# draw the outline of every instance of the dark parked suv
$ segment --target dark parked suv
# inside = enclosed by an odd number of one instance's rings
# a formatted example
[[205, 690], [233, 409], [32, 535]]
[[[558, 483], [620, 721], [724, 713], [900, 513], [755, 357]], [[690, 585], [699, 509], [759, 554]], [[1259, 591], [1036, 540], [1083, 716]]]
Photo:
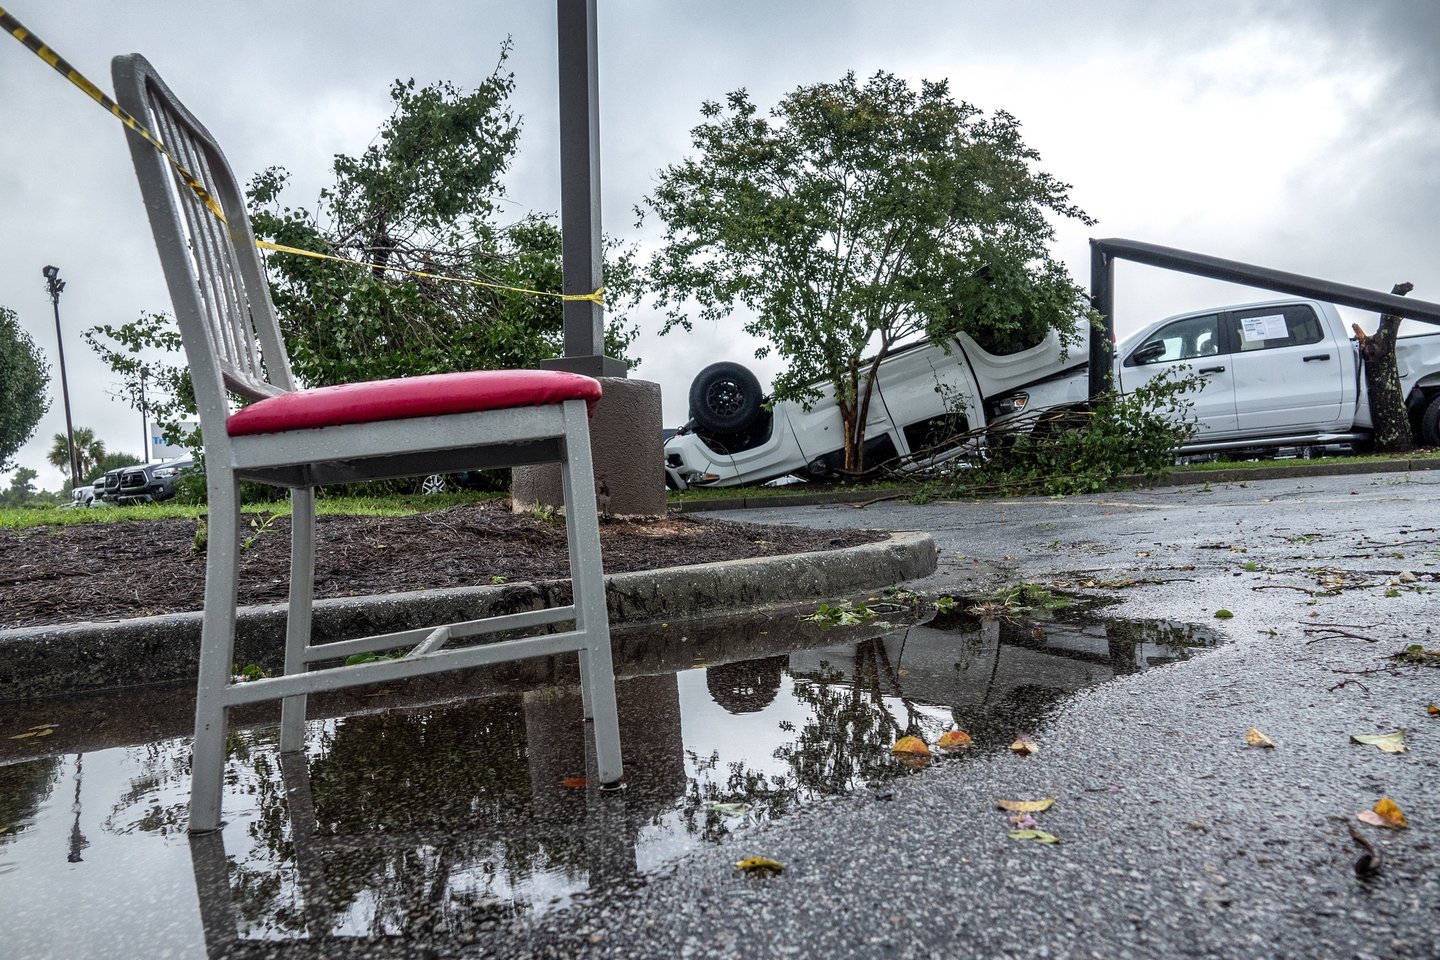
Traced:
[[[120, 502], [135, 502], [162, 501], [175, 496], [175, 481], [179, 474], [194, 465], [194, 460], [180, 459], [125, 468], [120, 474], [118, 488], [112, 498]], [[107, 494], [109, 477], [107, 473]]]

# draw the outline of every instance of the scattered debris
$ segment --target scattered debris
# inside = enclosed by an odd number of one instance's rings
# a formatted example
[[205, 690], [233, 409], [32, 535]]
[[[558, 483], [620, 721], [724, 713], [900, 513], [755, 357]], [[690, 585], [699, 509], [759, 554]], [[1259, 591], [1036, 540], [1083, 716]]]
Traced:
[[1016, 813], [1033, 813], [1042, 812], [1049, 809], [1055, 803], [1056, 797], [1047, 797], [1040, 800], [997, 800], [998, 806], [1003, 810]]
[[1357, 814], [1357, 819], [1369, 825], [1390, 829], [1403, 829], [1409, 826], [1403, 811], [1390, 797], [1383, 797], [1371, 810], [1363, 811]]
[[15, 740], [19, 740], [43, 737], [51, 735], [58, 724], [52, 723], [45, 723], [30, 727], [24, 732], [9, 737], [8, 739]]
[[1376, 746], [1385, 753], [1404, 753], [1407, 749], [1404, 743], [1404, 730], [1400, 729], [1389, 733], [1368, 735], [1351, 734], [1351, 740], [1357, 743]]
[[735, 865], [742, 872], [753, 875], [766, 876], [778, 874], [784, 871], [785, 865], [778, 861], [766, 857], [754, 856], [737, 861]]
[[940, 750], [955, 751], [965, 749], [971, 746], [973, 741], [970, 735], [964, 731], [956, 730], [950, 730], [943, 734], [935, 744]]
[[1425, 667], [1440, 668], [1440, 649], [1426, 649], [1420, 644], [1410, 644], [1402, 652], [1392, 655], [1389, 659], [1408, 665]]
[[929, 755], [930, 751], [929, 747], [921, 738], [914, 736], [904, 736], [897, 740], [891, 748], [892, 754], [906, 754]]
[[1353, 869], [1357, 876], [1368, 877], [1377, 874], [1383, 866], [1383, 860], [1378, 848], [1358, 831], [1353, 822], [1347, 822], [1347, 827], [1354, 842], [1362, 847], [1365, 852], [1354, 862]]
[[1257, 729], [1252, 727], [1246, 730], [1246, 741], [1250, 746], [1275, 749], [1275, 743], [1267, 736]]
[[1055, 844], [1060, 842], [1058, 837], [1050, 833], [1039, 829], [1032, 828], [1011, 830], [1008, 834], [1009, 839], [1024, 840], [1046, 844]]

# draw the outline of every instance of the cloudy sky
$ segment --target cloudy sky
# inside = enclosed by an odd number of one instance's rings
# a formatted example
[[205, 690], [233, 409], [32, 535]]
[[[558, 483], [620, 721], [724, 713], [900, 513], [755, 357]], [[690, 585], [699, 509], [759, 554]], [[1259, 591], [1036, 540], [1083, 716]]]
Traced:
[[[1212, 0], [1199, 4], [1140, 0], [728, 0], [598, 0], [604, 221], [608, 234], [645, 245], [656, 233], [636, 230], [633, 208], [651, 188], [656, 170], [685, 156], [700, 104], [742, 86], [767, 105], [797, 86], [885, 69], [914, 80], [948, 78], [958, 98], [1018, 115], [1046, 170], [1073, 184], [1073, 198], [1101, 223], [1062, 228], [1058, 252], [1079, 279], [1087, 278], [1089, 236], [1129, 237], [1383, 290], [1409, 279], [1420, 299], [1440, 300], [1440, 7], [1434, 0]], [[294, 202], [312, 205], [336, 152], [361, 152], [389, 112], [388, 85], [396, 77], [474, 85], [491, 71], [504, 38], [514, 38], [515, 106], [525, 119], [519, 158], [507, 182], [512, 212], [558, 210], [555, 8], [552, 0], [386, 3], [369, 0], [288, 2], [0, 0], [2, 6], [107, 91], [111, 55], [141, 51], [218, 137], [241, 178], [272, 164], [291, 170]], [[68, 285], [60, 304], [74, 423], [94, 428], [110, 449], [140, 453], [141, 416], [116, 398], [118, 381], [79, 339], [80, 330], [170, 307], [119, 125], [13, 39], [0, 37], [0, 304], [13, 309], [54, 365], [55, 402], [18, 461], [40, 471], [40, 486], [57, 490], [64, 478], [43, 460], [53, 434], [64, 431], [54, 324], [40, 269], [55, 263]], [[658, 314], [641, 309], [638, 376], [662, 384], [666, 425], [682, 421], [690, 376], [713, 358], [750, 360], [751, 346], [731, 327], [658, 338]], [[1269, 294], [1120, 264], [1116, 323], [1122, 333], [1170, 312], [1264, 298]], [[754, 361], [763, 382], [775, 368]]]

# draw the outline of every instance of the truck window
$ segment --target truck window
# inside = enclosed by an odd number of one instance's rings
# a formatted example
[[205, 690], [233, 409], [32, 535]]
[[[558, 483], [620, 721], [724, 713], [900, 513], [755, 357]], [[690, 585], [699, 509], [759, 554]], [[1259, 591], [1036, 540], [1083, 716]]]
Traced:
[[1324, 331], [1319, 319], [1311, 307], [1300, 303], [1277, 307], [1252, 309], [1229, 315], [1229, 324], [1234, 341], [1241, 352], [1297, 346], [1321, 342], [1324, 338]]
[[[1179, 319], [1162, 327], [1134, 349], [1124, 362], [1124, 366], [1135, 366], [1195, 359], [1221, 353], [1219, 314]], [[1158, 342], [1163, 345], [1163, 351], [1158, 352], [1150, 345]]]

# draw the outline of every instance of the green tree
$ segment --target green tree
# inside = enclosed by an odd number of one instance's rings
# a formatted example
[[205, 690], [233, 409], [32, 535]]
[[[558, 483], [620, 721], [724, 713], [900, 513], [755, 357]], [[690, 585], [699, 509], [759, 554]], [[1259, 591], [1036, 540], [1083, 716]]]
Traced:
[[103, 478], [104, 474], [112, 470], [130, 466], [140, 465], [145, 462], [136, 455], [118, 451], [116, 452], [107, 452], [97, 459], [91, 476], [93, 481]]
[[[79, 475], [82, 479], [94, 476], [97, 464], [106, 454], [104, 442], [96, 437], [92, 428], [78, 427], [73, 430], [76, 455], [79, 468]], [[68, 472], [71, 462], [69, 439], [66, 434], [58, 433], [53, 436], [52, 447], [46, 456], [47, 462]]]
[[27, 333], [20, 327], [17, 315], [8, 308], [0, 307], [0, 472], [11, 469], [13, 456], [33, 434], [36, 427], [48, 408], [49, 366], [41, 352]]
[[0, 492], [0, 506], [9, 507], [17, 507], [23, 505], [36, 492], [32, 482], [39, 476], [35, 470], [25, 467], [19, 467], [12, 476], [9, 487]]
[[[372, 264], [375, 268], [278, 253], [268, 255], [271, 290], [297, 377], [311, 385], [473, 369], [530, 366], [562, 352], [562, 302], [558, 297], [520, 294], [499, 287], [558, 292], [561, 286], [560, 232], [551, 218], [533, 213], [504, 228], [494, 219], [505, 190], [501, 181], [516, 152], [521, 123], [507, 105], [514, 78], [503, 70], [508, 46], [491, 76], [468, 94], [446, 83], [417, 88], [414, 81], [396, 82], [390, 90], [395, 109], [370, 146], [359, 156], [335, 156], [333, 185], [321, 191], [315, 211], [281, 204], [287, 172], [272, 167], [253, 178], [247, 195], [257, 238]], [[614, 309], [634, 304], [639, 276], [631, 254], [611, 249], [605, 276], [613, 320], [607, 332], [607, 352], [620, 357], [636, 333]], [[493, 286], [425, 279], [405, 271], [474, 279]]]
[[[187, 365], [154, 357], [157, 351], [164, 356], [179, 357], [183, 348], [178, 328], [170, 313], [142, 313], [138, 320], [116, 326], [103, 325], [83, 331], [82, 337], [96, 354], [121, 378], [121, 394], [129, 405], [136, 410], [144, 409], [147, 418], [170, 443], [194, 445], [184, 422], [193, 422], [197, 414]], [[116, 462], [104, 469], [127, 465]]]
[[659, 171], [657, 188], [644, 202], [665, 224], [664, 244], [648, 263], [656, 301], [668, 311], [665, 329], [690, 328], [692, 305], [702, 319], [719, 320], [740, 305], [752, 312], [743, 329], [767, 341], [756, 355], [774, 350], [788, 364], [773, 385], [774, 398], [810, 402], [821, 396], [816, 383], [833, 388], [844, 422], [845, 469], [862, 469], [864, 433], [876, 367], [899, 343], [924, 334], [942, 342], [958, 330], [999, 353], [1034, 343], [1052, 328], [1069, 341], [1088, 308], [1083, 292], [1049, 253], [1057, 217], [1094, 222], [1068, 199], [1069, 185], [1033, 168], [1039, 155], [1022, 141], [1019, 121], [1004, 111], [989, 116], [952, 96], [945, 82], [921, 82], [919, 90], [883, 71], [861, 85], [852, 72], [838, 82], [799, 87], [763, 116], [744, 89], [702, 106], [703, 122], [692, 130], [693, 156]]

